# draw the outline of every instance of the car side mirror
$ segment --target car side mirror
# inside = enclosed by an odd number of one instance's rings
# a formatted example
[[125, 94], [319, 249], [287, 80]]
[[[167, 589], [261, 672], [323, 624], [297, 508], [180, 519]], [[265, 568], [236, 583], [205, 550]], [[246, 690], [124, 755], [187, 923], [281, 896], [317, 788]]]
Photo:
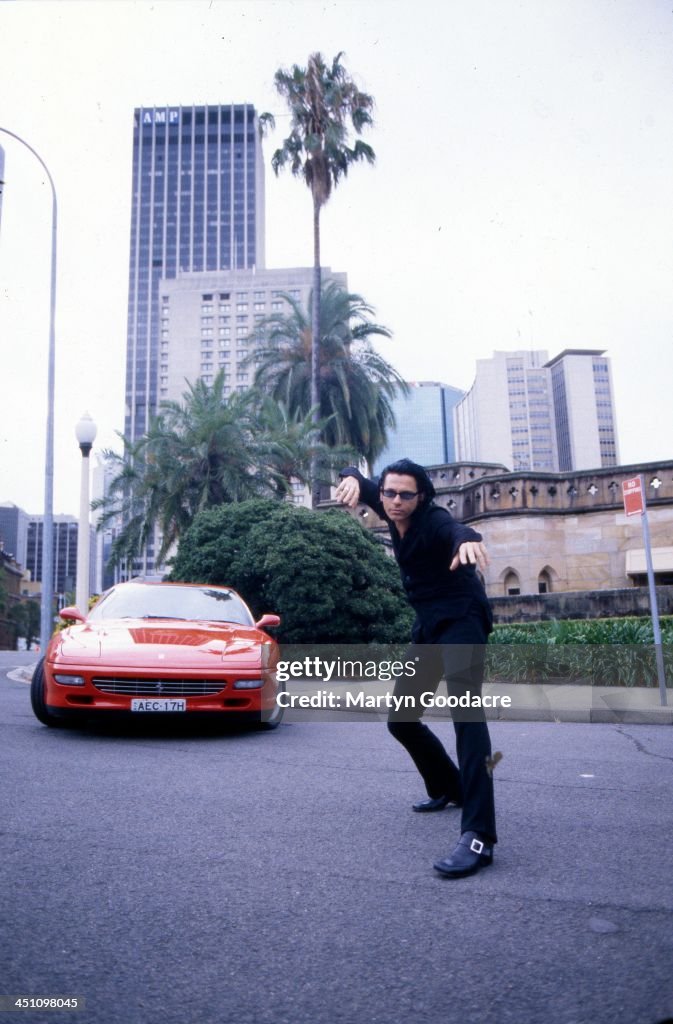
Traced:
[[76, 606], [68, 606], [63, 608], [59, 612], [59, 616], [65, 620], [72, 620], [84, 623], [86, 618]]
[[255, 623], [256, 628], [264, 629], [265, 628], [274, 627], [280, 625], [281, 619], [277, 614], [265, 613], [260, 620]]

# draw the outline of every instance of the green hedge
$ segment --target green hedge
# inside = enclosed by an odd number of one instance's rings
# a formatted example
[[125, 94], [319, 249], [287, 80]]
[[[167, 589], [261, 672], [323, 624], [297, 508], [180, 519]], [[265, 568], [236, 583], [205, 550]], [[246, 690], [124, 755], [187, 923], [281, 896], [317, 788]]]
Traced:
[[[563, 682], [583, 682], [604, 686], [658, 686], [658, 677], [651, 619], [635, 618], [621, 619], [569, 620], [522, 624], [496, 625], [487, 649], [487, 679], [534, 683], [552, 680]], [[673, 617], [668, 616], [661, 619], [661, 628], [665, 673], [669, 685], [673, 685]]]
[[356, 520], [341, 510], [319, 512], [272, 500], [256, 499], [210, 508], [199, 513], [183, 537], [172, 566], [171, 579], [230, 585], [244, 597], [257, 617], [268, 611], [281, 615], [281, 624], [273, 634], [283, 644], [393, 644], [409, 634], [413, 615], [404, 597], [397, 568], [382, 546]]

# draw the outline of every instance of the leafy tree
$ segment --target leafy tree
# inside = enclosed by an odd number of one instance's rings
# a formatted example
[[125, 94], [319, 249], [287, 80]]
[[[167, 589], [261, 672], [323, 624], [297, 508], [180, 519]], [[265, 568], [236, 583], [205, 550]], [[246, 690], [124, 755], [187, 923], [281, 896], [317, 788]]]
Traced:
[[408, 635], [412, 616], [403, 595], [396, 566], [377, 541], [344, 511], [317, 512], [288, 505], [258, 500], [207, 510], [199, 514], [181, 541], [170, 578], [186, 581], [227, 584], [240, 592], [258, 616], [271, 610], [283, 619], [277, 637], [285, 643], [401, 643]]
[[[337, 470], [356, 457], [356, 449], [350, 444], [329, 443], [315, 440], [310, 409], [306, 413], [300, 408], [289, 409], [287, 404], [282, 398], [271, 395], [264, 389], [255, 386], [254, 390], [259, 404], [260, 423], [270, 436], [281, 440], [274, 454], [274, 465], [280, 476], [270, 481], [272, 491], [277, 498], [286, 498], [290, 481], [306, 484], [310, 479], [310, 467], [316, 459], [323, 471], [322, 483], [330, 484]], [[321, 433], [328, 429], [330, 417], [326, 417], [318, 423]]]
[[[348, 445], [368, 461], [370, 468], [387, 443], [387, 429], [395, 423], [391, 402], [397, 391], [406, 392], [407, 387], [397, 372], [371, 345], [371, 336], [391, 337], [389, 329], [369, 319], [374, 310], [360, 296], [346, 291], [333, 281], [323, 288], [320, 312], [319, 414], [324, 421], [320, 439], [329, 446]], [[256, 366], [255, 384], [285, 406], [294, 417], [308, 417], [311, 411], [312, 395], [312, 322], [314, 298], [312, 293], [306, 311], [292, 296], [284, 295], [290, 312], [271, 315], [257, 324], [253, 338], [255, 345], [254, 361]]]
[[112, 564], [137, 557], [159, 527], [163, 538], [157, 558], [161, 563], [201, 509], [258, 496], [283, 497], [291, 492], [291, 477], [306, 481], [310, 462], [312, 422], [286, 415], [270, 397], [251, 389], [224, 395], [224, 371], [219, 372], [211, 386], [200, 380], [188, 386], [181, 402], [164, 402], [146, 435], [134, 442], [123, 439], [124, 453], [106, 452], [106, 457], [116, 470], [106, 497], [93, 502], [91, 507], [103, 509], [99, 530], [118, 520], [124, 524], [113, 544]]
[[34, 642], [40, 639], [40, 605], [38, 601], [30, 599], [17, 602], [9, 609], [9, 619], [13, 622], [17, 639], [24, 638], [26, 642], [26, 649], [30, 650]]
[[[286, 102], [290, 112], [290, 133], [273, 155], [272, 168], [277, 175], [287, 165], [294, 176], [301, 177], [311, 192], [313, 211], [314, 264], [312, 339], [311, 407], [316, 432], [319, 416], [319, 339], [321, 282], [320, 231], [320, 214], [332, 191], [354, 163], [364, 160], [373, 165], [375, 158], [374, 150], [359, 137], [350, 145], [350, 130], [359, 136], [365, 128], [372, 125], [373, 98], [359, 89], [342, 63], [340, 51], [329, 66], [319, 52], [309, 55], [306, 69], [294, 64], [290, 71], [280, 68], [274, 76], [275, 89]], [[260, 116], [259, 122], [262, 132], [276, 124], [273, 116], [268, 113]]]
[[204, 510], [196, 516], [191, 526], [180, 541], [177, 554], [173, 560], [170, 578], [183, 581], [227, 584], [240, 591], [258, 616], [268, 609], [264, 608], [264, 567], [249, 557], [249, 534], [257, 524], [269, 524], [280, 503], [270, 499], [258, 499]]

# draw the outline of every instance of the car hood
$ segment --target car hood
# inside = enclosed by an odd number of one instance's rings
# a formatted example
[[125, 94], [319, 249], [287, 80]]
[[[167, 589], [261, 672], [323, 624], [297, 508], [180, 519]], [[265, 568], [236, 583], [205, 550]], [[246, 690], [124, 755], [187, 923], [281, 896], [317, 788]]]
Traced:
[[55, 640], [55, 657], [70, 660], [87, 661], [92, 658], [110, 666], [131, 664], [136, 668], [163, 663], [167, 667], [211, 667], [224, 661], [240, 664], [259, 663], [261, 646], [274, 644], [267, 634], [255, 628], [236, 624], [191, 622], [166, 620], [124, 619], [72, 626], [62, 632]]

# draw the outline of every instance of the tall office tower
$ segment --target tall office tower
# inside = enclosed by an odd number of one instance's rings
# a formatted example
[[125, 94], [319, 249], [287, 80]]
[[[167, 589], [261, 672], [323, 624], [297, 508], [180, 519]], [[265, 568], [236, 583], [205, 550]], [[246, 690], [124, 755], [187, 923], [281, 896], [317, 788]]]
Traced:
[[[54, 573], [53, 586], [55, 594], [61, 595], [67, 592], [74, 592], [76, 583], [78, 531], [78, 521], [76, 517], [68, 515], [54, 515], [53, 527]], [[30, 515], [28, 524], [27, 551], [25, 568], [30, 570], [32, 581], [42, 581], [43, 515]]]
[[11, 502], [2, 502], [0, 506], [0, 546], [6, 554], [11, 555], [20, 566], [25, 567], [26, 560], [28, 525], [29, 518], [26, 512]]
[[[108, 522], [103, 529], [97, 530], [103, 513], [101, 509], [92, 511], [92, 544], [90, 562], [92, 572], [90, 593], [100, 594], [122, 579], [120, 568], [109, 566], [113, 544], [122, 525], [116, 521]], [[91, 499], [101, 499], [110, 492], [110, 485], [117, 472], [117, 468], [98, 454], [91, 476]]]
[[458, 461], [499, 462], [515, 471], [558, 471], [592, 469], [616, 464], [617, 452], [616, 430], [608, 361], [602, 351], [573, 349], [564, 351], [550, 361], [546, 350], [495, 352], [491, 359], [477, 361], [477, 371], [473, 386], [455, 410]]
[[211, 272], [264, 266], [264, 175], [256, 112], [252, 105], [244, 104], [135, 109], [133, 179], [127, 342], [125, 436], [136, 439], [145, 433], [158, 404], [160, 313], [158, 300], [160, 279], [175, 278], [179, 272]]
[[410, 382], [408, 396], [398, 394], [392, 404], [397, 426], [389, 431], [388, 444], [374, 464], [374, 472], [378, 473], [393, 461], [406, 457], [424, 466], [438, 465], [456, 462], [456, 456], [453, 411], [458, 402], [464, 397], [466, 392], [438, 382]]
[[[276, 269], [220, 271], [216, 273], [179, 273], [174, 280], [161, 280], [161, 315], [159, 379], [159, 400], [180, 400], [186, 389], [186, 381], [192, 383], [200, 378], [207, 384], [212, 384], [215, 374], [223, 370], [225, 394], [244, 389], [253, 382], [255, 367], [247, 361], [251, 351], [250, 336], [259, 321], [271, 316], [291, 312], [286, 295], [306, 310], [313, 283], [313, 268], [280, 268]], [[323, 268], [323, 281], [334, 283], [347, 290], [347, 275]]]
[[618, 464], [618, 448], [615, 411], [609, 361], [604, 355], [604, 350], [587, 350], [567, 349], [546, 364], [550, 370], [556, 427], [559, 471], [614, 466]]
[[455, 416], [458, 461], [490, 462], [503, 464], [515, 471], [532, 469], [552, 471], [556, 468], [556, 448], [549, 372], [543, 368], [549, 356], [545, 350], [531, 351], [495, 352], [491, 359], [477, 360], [475, 381], [465, 397], [456, 405]]

